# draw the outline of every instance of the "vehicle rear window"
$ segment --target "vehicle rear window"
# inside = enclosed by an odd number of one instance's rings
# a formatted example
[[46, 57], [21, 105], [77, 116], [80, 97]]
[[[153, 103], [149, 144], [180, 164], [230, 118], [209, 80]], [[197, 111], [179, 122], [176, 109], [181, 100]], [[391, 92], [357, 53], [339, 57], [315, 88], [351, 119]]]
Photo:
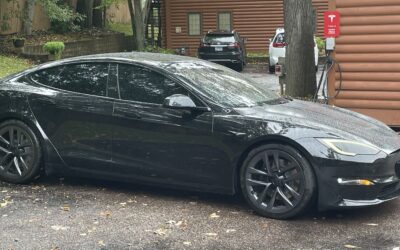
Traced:
[[233, 34], [222, 35], [220, 34], [216, 35], [218, 34], [214, 35], [206, 35], [204, 39], [204, 43], [211, 44], [217, 44], [219, 43], [224, 44], [228, 44], [236, 42]]
[[285, 43], [285, 34], [283, 33], [279, 33], [275, 38], [274, 43]]

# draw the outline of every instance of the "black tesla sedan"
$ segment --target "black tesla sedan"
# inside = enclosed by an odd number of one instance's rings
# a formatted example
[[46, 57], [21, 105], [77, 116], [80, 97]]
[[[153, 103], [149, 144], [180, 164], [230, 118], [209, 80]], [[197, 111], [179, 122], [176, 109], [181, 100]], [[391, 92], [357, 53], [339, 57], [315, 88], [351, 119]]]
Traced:
[[368, 117], [342, 109], [279, 97], [241, 74], [219, 65], [193, 58], [147, 53], [122, 53], [80, 57], [45, 64], [1, 80], [0, 85], [0, 180], [13, 183], [25, 183], [33, 180], [43, 172], [56, 175], [71, 175], [155, 184], [171, 187], [227, 194], [242, 193], [249, 205], [261, 215], [281, 219], [293, 217], [304, 211], [316, 201], [320, 209], [374, 205], [400, 196], [400, 137], [385, 125]]

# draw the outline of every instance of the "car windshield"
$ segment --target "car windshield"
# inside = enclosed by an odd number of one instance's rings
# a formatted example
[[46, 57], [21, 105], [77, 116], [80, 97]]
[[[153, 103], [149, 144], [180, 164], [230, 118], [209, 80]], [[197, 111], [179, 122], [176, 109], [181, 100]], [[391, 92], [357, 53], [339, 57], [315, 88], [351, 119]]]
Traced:
[[235, 107], [249, 107], [262, 105], [271, 102], [276, 101], [280, 97], [275, 93], [268, 90], [264, 87], [260, 87], [258, 83], [237, 72], [225, 67], [216, 64], [198, 61], [200, 62], [176, 62], [165, 64], [164, 68], [176, 75], [187, 79], [194, 83], [194, 88], [212, 101], [226, 107], [234, 108]]
[[219, 35], [206, 35], [204, 39], [204, 43], [211, 44], [219, 44], [217, 43], [226, 44], [233, 43], [235, 42], [235, 38], [234, 38], [233, 34], [229, 34], [225, 35], [217, 34]]

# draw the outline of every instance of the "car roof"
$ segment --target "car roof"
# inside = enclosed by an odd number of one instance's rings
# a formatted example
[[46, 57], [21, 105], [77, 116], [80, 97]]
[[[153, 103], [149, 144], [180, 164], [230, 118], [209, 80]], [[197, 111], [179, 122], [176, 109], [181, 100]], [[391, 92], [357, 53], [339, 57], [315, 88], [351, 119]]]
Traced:
[[285, 32], [284, 28], [277, 28], [276, 30], [276, 34], [280, 33], [284, 33]]
[[228, 31], [221, 30], [217, 31], [210, 31], [205, 35], [233, 35], [237, 32], [235, 30], [233, 31]]
[[88, 55], [82, 56], [64, 59], [39, 65], [29, 70], [29, 71], [33, 71], [46, 68], [83, 61], [98, 61], [102, 60], [134, 62], [151, 66], [163, 67], [163, 64], [174, 62], [202, 62], [202, 60], [192, 57], [175, 55], [171, 54], [154, 53], [146, 52], [121, 52], [119, 53], [111, 53]]

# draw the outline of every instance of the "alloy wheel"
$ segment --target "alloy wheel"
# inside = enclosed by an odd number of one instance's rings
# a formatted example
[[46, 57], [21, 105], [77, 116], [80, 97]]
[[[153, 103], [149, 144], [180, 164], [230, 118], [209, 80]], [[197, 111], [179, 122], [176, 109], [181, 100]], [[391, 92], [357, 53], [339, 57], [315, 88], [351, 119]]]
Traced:
[[31, 170], [33, 168], [35, 155], [35, 145], [33, 139], [25, 130], [18, 126], [9, 125], [4, 127], [0, 129], [0, 174], [3, 175], [13, 177], [22, 177], [28, 174]]
[[300, 164], [296, 159], [286, 152], [281, 150], [275, 149], [277, 150], [268, 150], [260, 152], [250, 161], [246, 169], [245, 176], [246, 190], [251, 201], [259, 209], [271, 213], [287, 213], [296, 207], [302, 200], [305, 190], [305, 179], [303, 170]]

